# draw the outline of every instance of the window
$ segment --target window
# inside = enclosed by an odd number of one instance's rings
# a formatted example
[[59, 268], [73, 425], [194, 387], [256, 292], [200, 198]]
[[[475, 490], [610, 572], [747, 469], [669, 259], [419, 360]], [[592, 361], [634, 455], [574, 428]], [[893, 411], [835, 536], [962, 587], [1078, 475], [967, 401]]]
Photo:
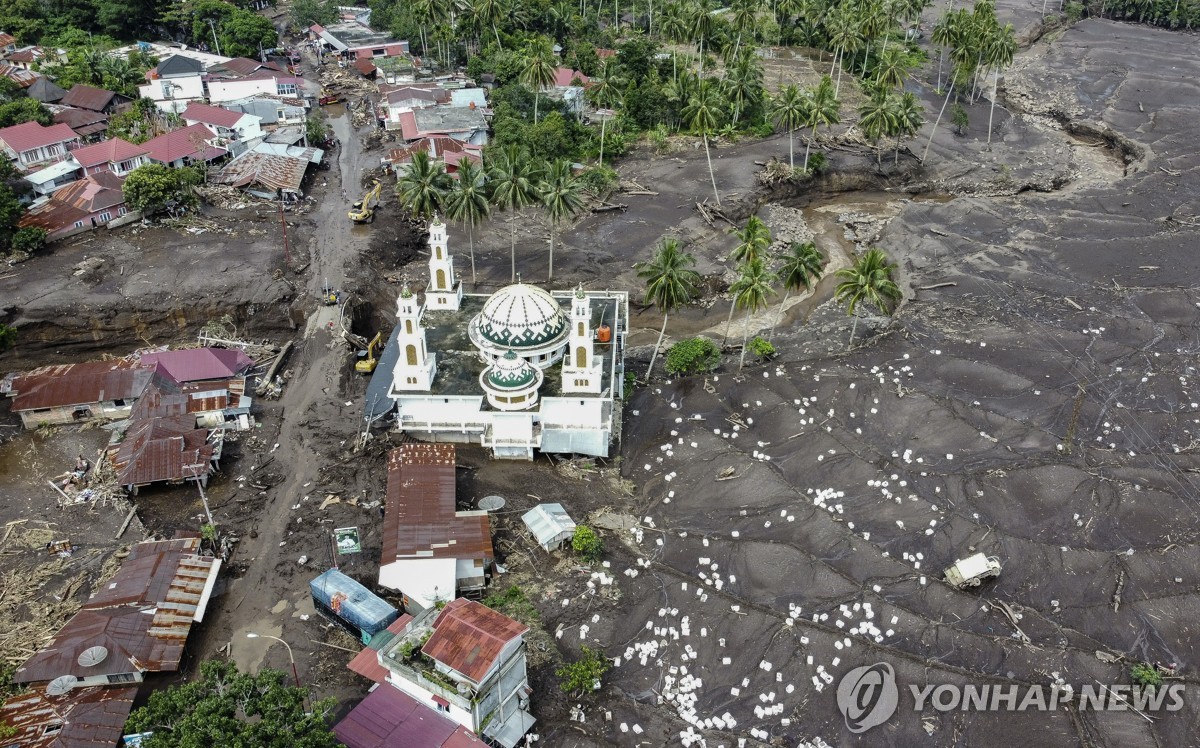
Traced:
[[448, 713], [450, 709], [448, 704], [436, 703], [436, 707], [439, 712]]
[[123, 206], [118, 209], [118, 214], [119, 216], [123, 216], [127, 214], [127, 209]]
[[110, 683], [122, 683], [135, 682], [137, 679], [136, 675], [132, 673], [123, 673], [119, 674], [107, 675], [107, 681]]
[[45, 736], [53, 735], [59, 733], [63, 728], [63, 723], [54, 723], [45, 726], [42, 731], [42, 735]]
[[585, 323], [581, 321], [578, 324], [577, 331], [577, 336], [581, 337], [585, 337]]
[[405, 320], [406, 334], [412, 334], [413, 332], [412, 324], [411, 320]]
[[387, 53], [386, 48], [379, 48], [375, 49], [371, 49], [371, 53], [373, 57], [379, 57], [386, 56]]
[[412, 366], [417, 366], [417, 360], [416, 347], [412, 345], [408, 345], [406, 348], [406, 355], [407, 365]]
[[83, 221], [77, 221], [74, 223], [74, 227], [77, 228], [83, 227]]
[[99, 214], [99, 220], [102, 222], [107, 222], [111, 220], [111, 212], [105, 211]]

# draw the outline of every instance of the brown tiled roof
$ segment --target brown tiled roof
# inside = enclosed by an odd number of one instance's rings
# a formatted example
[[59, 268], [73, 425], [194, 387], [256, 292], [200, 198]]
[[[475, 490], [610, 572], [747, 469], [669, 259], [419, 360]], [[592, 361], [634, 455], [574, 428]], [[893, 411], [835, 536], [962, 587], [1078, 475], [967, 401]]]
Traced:
[[486, 512], [472, 513], [462, 516], [455, 510], [455, 447], [447, 444], [407, 444], [389, 452], [386, 508], [383, 526], [383, 546], [381, 566], [402, 558], [455, 558], [472, 559], [493, 557], [489, 522]]
[[192, 101], [180, 115], [184, 121], [195, 122], [229, 128], [234, 128], [245, 113], [232, 111], [218, 106], [212, 106]]
[[84, 222], [86, 226], [89, 216], [87, 212], [51, 199], [35, 207], [30, 208], [21, 218], [17, 224], [21, 228], [30, 227], [40, 228], [52, 234], [72, 227], [77, 222]]
[[244, 76], [252, 74], [261, 69], [268, 69], [280, 72], [284, 72], [279, 66], [273, 63], [263, 63], [259, 61], [243, 57], [234, 58], [214, 67], [217, 68], [223, 68], [240, 76]]
[[273, 190], [282, 189], [286, 191], [296, 192], [300, 190], [306, 171], [311, 162], [308, 158], [283, 155], [258, 151], [248, 151], [226, 165], [213, 178], [214, 182], [239, 187], [257, 185]]
[[159, 136], [147, 141], [143, 144], [152, 159], [167, 165], [183, 158], [196, 158], [209, 148], [208, 142], [216, 137], [215, 133], [204, 124], [196, 123]]
[[110, 450], [109, 455], [117, 472], [117, 482], [121, 485], [143, 485], [163, 481], [176, 481], [204, 476], [212, 472], [213, 445], [208, 443], [209, 430], [196, 428], [196, 415], [189, 414], [146, 419], [134, 422], [117, 448]]
[[59, 102], [62, 105], [96, 111], [103, 111], [117, 95], [115, 92], [82, 84], [75, 84]]
[[11, 45], [16, 44], [16, 39], [11, 35], [7, 33], [0, 33], [0, 47], [3, 47]]
[[[80, 678], [146, 671], [177, 671], [191, 623], [202, 618], [209, 590], [208, 582], [219, 570], [219, 560], [197, 555], [200, 541], [197, 537], [136, 544], [116, 575], [84, 604], [82, 610], [60, 629], [51, 643], [24, 663], [15, 673], [13, 682], [26, 683], [46, 681], [68, 674]], [[79, 663], [79, 657], [86, 649], [103, 646], [108, 652], [100, 662], [89, 665]]]
[[424, 654], [466, 676], [479, 684], [496, 662], [503, 648], [511, 641], [527, 632], [528, 627], [479, 603], [463, 598], [457, 598], [446, 605], [433, 623], [434, 633], [421, 649]]
[[369, 58], [360, 58], [355, 60], [354, 67], [362, 76], [369, 76], [375, 73], [376, 68]]
[[14, 728], [16, 732], [2, 744], [30, 748], [111, 748], [120, 740], [137, 691], [137, 687], [90, 687], [72, 690], [61, 696], [47, 696], [42, 689], [33, 689], [19, 696], [11, 697], [0, 709], [0, 722]]
[[145, 147], [132, 144], [120, 138], [112, 138], [101, 142], [73, 149], [70, 153], [73, 158], [86, 168], [106, 163], [118, 163], [149, 153]]
[[53, 121], [57, 124], [65, 124], [79, 135], [85, 136], [107, 129], [108, 116], [100, 112], [74, 108], [68, 108], [55, 112]]
[[40, 367], [15, 378], [11, 391], [18, 393], [12, 405], [13, 412], [33, 409], [79, 405], [122, 399], [136, 399], [145, 388], [151, 378], [151, 369], [127, 360], [101, 361]]
[[17, 153], [44, 146], [75, 140], [79, 136], [67, 126], [62, 124], [56, 124], [46, 127], [35, 121], [31, 121], [0, 129], [0, 140]]

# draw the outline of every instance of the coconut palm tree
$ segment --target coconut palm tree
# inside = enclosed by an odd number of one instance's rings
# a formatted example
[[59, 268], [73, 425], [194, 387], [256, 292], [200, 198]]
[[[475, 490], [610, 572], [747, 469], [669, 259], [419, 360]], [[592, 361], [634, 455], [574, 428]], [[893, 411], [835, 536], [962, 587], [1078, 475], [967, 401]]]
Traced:
[[663, 313], [663, 324], [646, 375], [649, 379], [664, 337], [669, 314], [675, 309], [698, 295], [699, 274], [692, 269], [696, 261], [693, 255], [683, 251], [679, 239], [665, 238], [660, 241], [651, 261], [635, 264], [637, 275], [645, 281], [645, 300], [652, 303]]
[[443, 209], [445, 198], [451, 184], [451, 179], [447, 173], [444, 162], [431, 160], [426, 151], [419, 151], [413, 155], [412, 161], [397, 181], [396, 194], [402, 206], [406, 208], [416, 217], [427, 219]]
[[854, 8], [849, 4], [840, 5], [837, 10], [831, 10], [827, 22], [829, 42], [835, 49], [834, 66], [837, 70], [837, 80], [834, 92], [835, 99], [840, 93], [840, 81], [846, 53], [854, 53], [863, 46], [864, 42], [855, 14]]
[[744, 228], [734, 232], [740, 241], [731, 254], [730, 259], [739, 264], [756, 259], [764, 258], [771, 241], [771, 234], [769, 229], [763, 221], [756, 215], [752, 215], [748, 220]]
[[868, 90], [869, 98], [859, 109], [859, 128], [875, 148], [877, 157], [877, 169], [881, 170], [881, 151], [878, 146], [878, 141], [885, 135], [899, 131], [896, 100], [883, 86], [865, 86]]
[[882, 51], [876, 67], [876, 84], [883, 86], [890, 90], [900, 88], [909, 76], [909, 66], [905, 48], [899, 46], [893, 46]]
[[556, 71], [551, 62], [553, 55], [545, 43], [533, 44], [521, 63], [520, 82], [534, 90], [535, 112], [534, 124], [538, 123], [540, 93], [546, 88], [552, 85], [555, 81]]
[[990, 107], [987, 143], [990, 147], [995, 103], [997, 98], [998, 78], [1000, 70], [1011, 65], [1015, 55], [1016, 47], [1014, 27], [1010, 22], [990, 36], [986, 43], [984, 54], [984, 60], [992, 68], [993, 78], [993, 88]]
[[735, 306], [746, 310], [746, 322], [743, 332], [743, 342], [739, 370], [744, 366], [745, 355], [750, 319], [758, 310], [767, 306], [767, 298], [775, 292], [771, 285], [778, 279], [777, 275], [768, 268], [764, 259], [758, 258], [743, 263], [739, 269], [739, 278], [730, 288]]
[[874, 306], [882, 313], [889, 316], [893, 313], [895, 304], [902, 298], [902, 293], [892, 278], [893, 265], [889, 263], [881, 250], [872, 248], [858, 258], [852, 266], [838, 270], [836, 276], [842, 279], [835, 290], [835, 298], [838, 302], [847, 304], [847, 313], [855, 318], [848, 348], [852, 346], [858, 320], [857, 313], [858, 305], [864, 301]]
[[898, 154], [901, 143], [901, 138], [906, 136], [911, 137], [915, 136], [924, 122], [924, 108], [919, 98], [913, 92], [904, 92], [897, 101], [895, 113], [898, 127], [896, 134], [896, 144], [894, 164], [898, 166]]
[[700, 76], [703, 77], [704, 69], [704, 49], [705, 41], [712, 35], [715, 24], [713, 14], [716, 10], [716, 6], [713, 0], [696, 0], [690, 6], [690, 14], [688, 22], [692, 39], [696, 41], [699, 47], [700, 57]]
[[[540, 176], [527, 150], [514, 145], [503, 147], [488, 165], [488, 176], [492, 202], [499, 210], [516, 212], [538, 201]], [[515, 215], [510, 220], [511, 252], [511, 282], [516, 282], [515, 261]]]
[[809, 156], [812, 143], [816, 137], [819, 126], [824, 125], [828, 128], [840, 123], [840, 101], [837, 97], [831, 77], [826, 75], [816, 87], [809, 92], [810, 105], [808, 120], [804, 123], [812, 128], [812, 135], [806, 146], [803, 169], [807, 172]]
[[477, 283], [475, 260], [473, 249], [473, 234], [474, 226], [489, 215], [491, 206], [488, 196], [486, 174], [481, 166], [463, 156], [459, 162], [456, 174], [457, 178], [446, 199], [447, 218], [464, 223], [468, 229], [472, 277], [472, 284]]
[[733, 106], [732, 123], [736, 125], [741, 114], [748, 108], [759, 102], [763, 95], [763, 71], [757, 57], [750, 47], [746, 47], [736, 58], [733, 64], [727, 71], [723, 83], [727, 99]]
[[549, 164], [545, 172], [546, 176], [540, 188], [540, 199], [551, 219], [551, 235], [548, 279], [552, 280], [555, 233], [559, 222], [574, 216], [583, 208], [582, 185], [579, 179], [572, 172], [571, 163], [563, 158]]
[[[599, 75], [591, 78], [590, 84], [584, 93], [597, 108], [610, 109], [620, 104], [622, 100], [621, 88], [623, 81], [616, 73], [616, 65], [605, 59]], [[603, 165], [606, 124], [609, 117], [605, 116], [601, 120], [602, 124], [599, 159], [599, 163]]]
[[473, 4], [474, 16], [482, 26], [491, 26], [499, 49], [503, 49], [498, 32], [498, 22], [506, 13], [506, 3], [502, 0], [474, 0]]
[[794, 171], [794, 131], [805, 124], [809, 118], [811, 106], [811, 99], [802, 92], [794, 83], [780, 90], [779, 94], [770, 100], [770, 116], [776, 127], [785, 129], [789, 135], [789, 165]]
[[716, 86], [709, 80], [702, 80], [682, 112], [682, 117], [691, 129], [700, 133], [704, 144], [709, 172], [717, 205], [721, 205], [720, 196], [716, 185], [709, 148], [709, 136], [719, 125], [722, 112], [722, 102]]
[[779, 276], [785, 289], [785, 295], [781, 303], [778, 317], [770, 332], [772, 338], [778, 324], [782, 322], [786, 302], [792, 291], [798, 291], [810, 288], [820, 276], [823, 268], [823, 257], [813, 242], [792, 242], [783, 256]]

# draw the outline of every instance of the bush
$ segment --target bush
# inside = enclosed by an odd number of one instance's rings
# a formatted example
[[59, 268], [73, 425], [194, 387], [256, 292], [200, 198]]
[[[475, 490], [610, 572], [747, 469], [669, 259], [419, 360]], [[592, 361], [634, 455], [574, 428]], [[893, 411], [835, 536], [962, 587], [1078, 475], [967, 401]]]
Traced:
[[774, 357], [777, 353], [776, 347], [769, 341], [761, 337], [756, 337], [749, 342], [749, 350], [762, 361], [766, 361]]
[[16, 328], [0, 322], [0, 352], [7, 350], [15, 345], [17, 334]]
[[1151, 689], [1161, 686], [1163, 682], [1162, 674], [1152, 665], [1144, 663], [1136, 663], [1131, 668], [1131, 677], [1135, 685], [1139, 685]]
[[616, 171], [608, 167], [600, 165], [589, 169], [581, 173], [579, 178], [583, 187], [597, 197], [604, 200], [620, 180]]
[[580, 695], [597, 689], [602, 677], [610, 667], [610, 661], [599, 651], [583, 645], [581, 658], [575, 662], [566, 664], [556, 671], [556, 675], [563, 679], [559, 686], [565, 693], [575, 693]]
[[774, 134], [774, 127], [769, 123], [761, 123], [751, 128], [751, 131], [754, 136], [761, 138], [769, 137]]
[[43, 229], [35, 227], [24, 227], [15, 232], [11, 240], [11, 251], [16, 252], [23, 252], [32, 254], [43, 248], [47, 242], [48, 233]]
[[818, 174], [823, 172], [827, 165], [827, 160], [824, 154], [819, 152], [814, 152], [810, 154], [808, 161], [808, 170], [810, 174]]
[[720, 352], [715, 343], [706, 337], [697, 337], [675, 343], [668, 351], [666, 359], [666, 369], [669, 374], [675, 375], [680, 374], [684, 375], [714, 371], [720, 363]]
[[956, 102], [952, 107], [951, 114], [951, 121], [955, 128], [958, 135], [965, 135], [967, 131], [969, 123], [969, 118], [966, 109], [960, 104]]
[[1065, 12], [1067, 18], [1070, 23], [1075, 23], [1079, 21], [1083, 18], [1085, 10], [1084, 5], [1080, 2], [1071, 1], [1066, 4]]
[[595, 562], [601, 558], [603, 551], [603, 542], [593, 529], [583, 525], [578, 525], [575, 530], [572, 540], [572, 548], [574, 552], [588, 562]]

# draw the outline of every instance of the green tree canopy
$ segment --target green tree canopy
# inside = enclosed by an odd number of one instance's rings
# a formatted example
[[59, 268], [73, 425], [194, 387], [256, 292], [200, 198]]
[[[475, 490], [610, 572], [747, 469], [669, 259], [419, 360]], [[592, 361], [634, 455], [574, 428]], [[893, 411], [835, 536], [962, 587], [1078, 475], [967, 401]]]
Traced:
[[273, 670], [264, 670], [255, 675], [240, 673], [234, 664], [220, 659], [202, 662], [200, 679], [152, 692], [146, 705], [133, 711], [126, 724], [127, 732], [154, 732], [143, 744], [144, 748], [331, 748], [338, 745], [329, 725], [334, 699], [318, 701], [306, 710], [307, 690], [287, 685], [284, 674]]
[[149, 215], [163, 210], [173, 204], [190, 204], [196, 200], [191, 188], [203, 182], [203, 174], [192, 168], [172, 169], [162, 164], [152, 163], [137, 168], [127, 176], [122, 188], [126, 203], [135, 210], [140, 210]]
[[36, 99], [26, 98], [20, 98], [0, 105], [0, 127], [6, 127], [30, 121], [35, 121], [45, 126], [51, 125], [53, 118], [52, 113]]

